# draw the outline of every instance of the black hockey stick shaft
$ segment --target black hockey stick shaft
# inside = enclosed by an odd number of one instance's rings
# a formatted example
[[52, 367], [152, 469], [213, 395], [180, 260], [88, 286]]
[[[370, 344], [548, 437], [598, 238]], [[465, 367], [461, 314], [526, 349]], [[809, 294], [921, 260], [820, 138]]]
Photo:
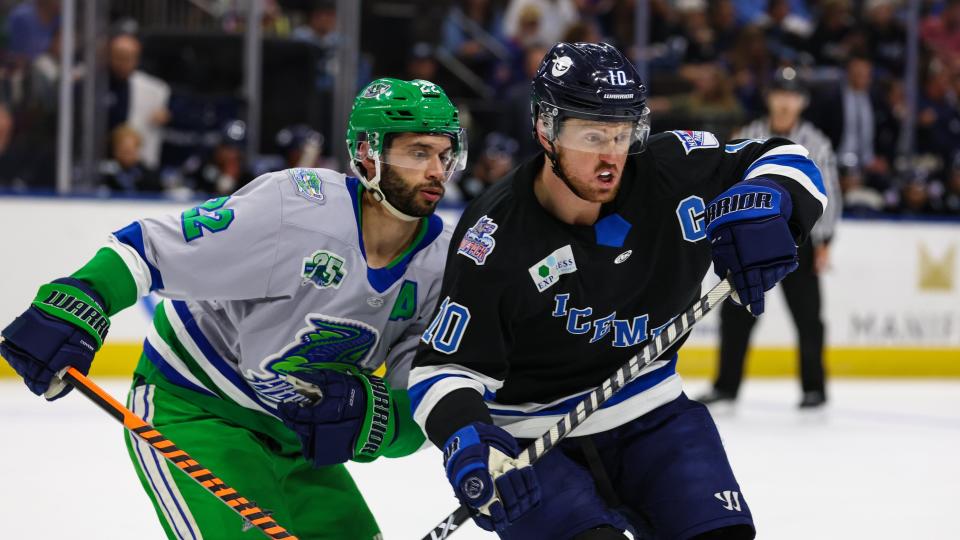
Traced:
[[[733, 290], [729, 279], [725, 279], [715, 286], [696, 302], [684, 313], [673, 320], [660, 334], [649, 341], [646, 346], [580, 402], [548, 431], [522, 452], [517, 459], [518, 466], [524, 466], [535, 462], [581, 424], [596, 411], [620, 389], [638, 377], [643, 369], [661, 356], [687, 334], [694, 325], [732, 294]], [[422, 540], [439, 540], [446, 539], [466, 521], [470, 515], [465, 506], [461, 506], [430, 531]]]

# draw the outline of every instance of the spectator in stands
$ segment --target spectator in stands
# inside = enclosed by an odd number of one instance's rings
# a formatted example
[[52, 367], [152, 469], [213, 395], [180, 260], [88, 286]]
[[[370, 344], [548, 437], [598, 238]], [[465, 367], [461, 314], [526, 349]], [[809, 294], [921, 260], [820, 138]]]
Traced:
[[714, 40], [717, 51], [722, 54], [732, 49], [735, 44], [740, 28], [737, 22], [735, 3], [731, 0], [716, 0], [711, 2], [708, 9], [710, 24], [715, 34]]
[[504, 109], [504, 114], [499, 115], [499, 131], [510, 137], [518, 142], [518, 149], [515, 158], [517, 162], [521, 162], [541, 151], [541, 145], [533, 138], [533, 128], [530, 121], [530, 84], [537, 72], [539, 66], [549, 49], [541, 46], [531, 46], [524, 50], [523, 63], [525, 76], [507, 90]]
[[764, 104], [763, 93], [768, 74], [773, 72], [773, 60], [767, 49], [763, 30], [755, 26], [747, 26], [740, 32], [734, 49], [729, 53], [727, 62], [733, 75], [734, 87], [734, 92], [741, 104], [750, 116], [759, 116], [764, 110]]
[[936, 202], [936, 207], [939, 213], [960, 217], [960, 151], [957, 151], [954, 156], [945, 174], [946, 178], [943, 187], [942, 194]]
[[55, 162], [51, 144], [47, 141], [39, 142], [17, 130], [15, 118], [7, 104], [0, 102], [0, 189], [19, 191], [52, 189], [55, 178]]
[[697, 63], [707, 62], [715, 60], [719, 54], [716, 44], [716, 35], [707, 16], [707, 5], [705, 0], [679, 0], [676, 5], [682, 26], [682, 35], [685, 46], [683, 61]]
[[325, 49], [335, 49], [340, 40], [336, 32], [336, 0], [313, 0], [308, 11], [305, 24], [294, 29], [292, 33], [293, 38], [311, 42]]
[[[907, 113], [907, 102], [902, 79], [889, 79], [881, 84], [881, 91], [879, 103], [875, 110], [875, 126], [876, 124], [874, 147], [876, 154], [889, 160], [893, 156], [898, 154], [902, 123]], [[884, 183], [875, 187], [884, 189], [889, 186]]]
[[474, 164], [469, 174], [462, 175], [458, 180], [457, 185], [459, 193], [450, 198], [456, 202], [467, 203], [480, 195], [499, 180], [503, 178], [515, 166], [515, 157], [518, 147], [517, 141], [510, 137], [497, 132], [491, 132], [486, 136], [483, 151]]
[[886, 77], [903, 77], [904, 73], [907, 38], [905, 29], [902, 23], [896, 16], [896, 10], [900, 0], [867, 0], [864, 7], [867, 22], [865, 28], [868, 50], [878, 69], [882, 71]]
[[142, 140], [140, 134], [130, 126], [125, 124], [114, 128], [111, 134], [111, 159], [103, 161], [100, 166], [101, 180], [101, 187], [111, 193], [133, 194], [144, 193], [159, 193], [163, 191], [163, 187], [155, 170], [143, 163], [141, 156], [141, 148]]
[[868, 183], [880, 182], [890, 172], [890, 165], [884, 156], [877, 155], [874, 148], [876, 133], [876, 114], [871, 94], [872, 86], [872, 61], [864, 55], [854, 54], [847, 60], [845, 81], [839, 92], [823, 95], [815, 105], [814, 123], [828, 135], [837, 151], [838, 161], [842, 168], [851, 170], [856, 169], [867, 175]]
[[285, 160], [284, 167], [289, 168], [303, 167], [310, 168], [336, 168], [336, 161], [323, 156], [324, 136], [306, 124], [297, 124], [281, 129], [276, 136], [276, 143]]
[[918, 106], [917, 127], [917, 153], [930, 153], [939, 156], [946, 162], [960, 146], [960, 108], [957, 104], [957, 96], [953, 93], [951, 75], [944, 64], [935, 58], [930, 64], [925, 75]]
[[[735, 134], [734, 138], [763, 139], [775, 136], [784, 136], [808, 149], [811, 158], [820, 169], [829, 201], [824, 214], [811, 232], [810, 240], [798, 247], [799, 268], [782, 281], [781, 287], [797, 329], [799, 346], [802, 393], [801, 408], [821, 407], [826, 401], [825, 374], [823, 365], [824, 325], [821, 316], [820, 275], [827, 269], [830, 243], [840, 214], [836, 162], [829, 139], [809, 122], [800, 119], [807, 102], [807, 92], [794, 68], [787, 67], [777, 72], [767, 97], [769, 115], [753, 122]], [[720, 369], [712, 390], [698, 399], [703, 403], [732, 402], [736, 399], [743, 378], [743, 369], [751, 333], [757, 319], [740, 307], [726, 301], [720, 309]]]
[[[528, 45], [535, 41], [540, 45], [549, 47], [560, 40], [568, 27], [575, 23], [579, 18], [574, 0], [510, 0], [504, 16], [504, 35], [523, 45]], [[531, 8], [535, 8], [539, 15], [539, 22], [537, 26], [537, 33], [535, 37], [522, 32], [521, 21], [524, 17], [529, 17], [534, 12]]]
[[58, 30], [52, 38], [48, 49], [37, 56], [31, 63], [28, 78], [29, 95], [28, 100], [31, 106], [53, 111], [57, 104], [58, 94], [58, 84], [60, 73], [60, 34]]
[[757, 23], [764, 31], [767, 47], [774, 58], [781, 62], [795, 63], [798, 58], [813, 30], [808, 20], [793, 13], [790, 0], [769, 0], [765, 14]]
[[717, 63], [689, 64], [681, 68], [683, 74], [693, 85], [693, 92], [665, 97], [653, 97], [648, 100], [651, 111], [660, 115], [668, 112], [675, 118], [674, 123], [679, 126], [694, 126], [698, 129], [714, 132], [723, 138], [727, 137], [734, 128], [742, 124], [745, 118], [744, 110], [734, 94], [733, 83], [721, 65]]
[[838, 167], [842, 194], [843, 209], [845, 213], [857, 216], [874, 216], [882, 213], [886, 205], [884, 197], [879, 191], [867, 185], [863, 173], [857, 168]]
[[15, 6], [7, 16], [4, 30], [7, 37], [6, 49], [12, 60], [20, 67], [26, 66], [31, 60], [49, 49], [51, 41], [60, 24], [60, 0], [26, 0]]
[[829, 0], [821, 4], [822, 10], [815, 29], [809, 40], [809, 50], [818, 67], [830, 66], [837, 67], [844, 66], [852, 50], [859, 45], [863, 47], [862, 36], [856, 29], [855, 22], [849, 0]]
[[920, 29], [921, 38], [928, 49], [950, 68], [953, 72], [960, 72], [960, 0], [947, 0], [943, 11], [938, 15], [931, 15], [922, 21]]
[[496, 4], [489, 0], [458, 0], [449, 10], [443, 22], [442, 33], [442, 47], [468, 64], [490, 60], [491, 52], [483, 40], [488, 36], [499, 43], [506, 42], [503, 33], [503, 14]]
[[153, 169], [159, 165], [162, 141], [162, 127], [170, 121], [170, 114], [168, 107], [170, 88], [167, 83], [138, 69], [141, 51], [140, 41], [134, 36], [129, 34], [121, 34], [112, 38], [109, 49], [108, 118], [108, 127], [111, 131], [122, 124], [127, 124], [141, 135], [141, 160]]
[[7, 188], [17, 179], [20, 177], [20, 171], [24, 157], [19, 149], [14, 146], [14, 119], [8, 107], [4, 104], [0, 103], [0, 189]]
[[930, 195], [930, 185], [925, 171], [911, 171], [907, 172], [908, 176], [902, 184], [896, 197], [896, 204], [890, 209], [896, 213], [908, 216], [920, 216], [936, 214], [936, 209]]
[[427, 80], [432, 82], [437, 80], [438, 66], [434, 53], [434, 49], [429, 43], [423, 42], [418, 42], [411, 47], [406, 67], [406, 74], [405, 78], [409, 80], [418, 79]]
[[600, 32], [599, 26], [593, 20], [583, 20], [570, 26], [564, 35], [562, 41], [569, 43], [581, 42], [586, 43], [601, 43], [604, 39]]
[[206, 159], [199, 156], [190, 157], [184, 165], [183, 175], [189, 187], [198, 192], [218, 196], [228, 195], [245, 185], [253, 178], [249, 171], [244, 153], [243, 146], [245, 142], [246, 126], [243, 121], [235, 120], [227, 123], [221, 130], [218, 143]]

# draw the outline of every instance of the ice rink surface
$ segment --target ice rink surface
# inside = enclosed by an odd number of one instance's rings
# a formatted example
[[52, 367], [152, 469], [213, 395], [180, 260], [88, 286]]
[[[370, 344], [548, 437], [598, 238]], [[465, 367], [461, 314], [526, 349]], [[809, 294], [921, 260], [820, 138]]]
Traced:
[[[754, 514], [760, 539], [787, 540], [880, 539], [960, 539], [960, 381], [833, 381], [829, 386], [831, 402], [824, 411], [803, 414], [795, 408], [800, 392], [793, 380], [749, 380], [734, 411], [715, 415], [735, 472]], [[15, 380], [2, 380], [0, 390], [0, 539], [163, 539], [161, 529], [128, 461], [118, 424], [76, 392], [55, 404], [46, 404]], [[443, 476], [438, 452], [430, 449], [409, 458], [349, 466], [389, 540], [417, 540], [456, 505]], [[462, 540], [494, 537], [470, 524], [451, 538]], [[127, 382], [108, 380], [99, 382], [123, 401]], [[687, 393], [693, 397], [705, 388], [705, 381], [687, 381]], [[326, 511], [322, 501], [317, 501], [317, 512]]]

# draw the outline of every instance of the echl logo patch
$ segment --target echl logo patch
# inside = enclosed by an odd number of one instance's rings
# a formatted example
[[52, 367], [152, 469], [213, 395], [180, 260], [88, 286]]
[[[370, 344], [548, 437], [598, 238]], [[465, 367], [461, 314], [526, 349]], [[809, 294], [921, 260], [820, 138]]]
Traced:
[[492, 235], [497, 230], [498, 226], [492, 219], [485, 215], [478, 220], [476, 224], [467, 230], [458, 248], [457, 253], [465, 256], [471, 259], [478, 265], [483, 265], [486, 259], [494, 250], [496, 242]]
[[678, 138], [682, 145], [687, 155], [693, 150], [707, 148], [719, 148], [719, 143], [715, 135], [709, 132], [701, 131], [679, 130], [669, 131]]

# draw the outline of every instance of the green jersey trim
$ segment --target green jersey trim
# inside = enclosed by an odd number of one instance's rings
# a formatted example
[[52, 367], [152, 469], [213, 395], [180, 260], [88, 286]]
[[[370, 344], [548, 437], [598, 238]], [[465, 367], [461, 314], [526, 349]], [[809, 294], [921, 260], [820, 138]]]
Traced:
[[100, 248], [93, 258], [70, 276], [87, 283], [100, 294], [104, 302], [104, 309], [109, 317], [136, 303], [139, 297], [136, 281], [126, 263], [118, 253], [109, 247]]

